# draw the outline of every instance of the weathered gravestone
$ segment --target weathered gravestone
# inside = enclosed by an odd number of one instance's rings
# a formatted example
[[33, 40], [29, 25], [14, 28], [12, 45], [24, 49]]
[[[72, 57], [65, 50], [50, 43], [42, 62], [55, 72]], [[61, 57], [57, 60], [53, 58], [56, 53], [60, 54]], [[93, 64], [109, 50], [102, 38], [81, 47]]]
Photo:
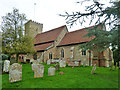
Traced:
[[63, 75], [65, 73], [62, 71], [58, 73], [61, 75]]
[[44, 66], [41, 64], [37, 64], [34, 70], [34, 78], [38, 78], [43, 77], [44, 71]]
[[59, 71], [59, 65], [57, 64], [54, 66], [56, 71]]
[[68, 66], [73, 66], [71, 67], [80, 66], [80, 60], [71, 60], [70, 62], [69, 60]]
[[34, 64], [39, 64], [39, 61], [37, 60], [35, 60], [31, 63]]
[[36, 60], [40, 63], [44, 63], [43, 62], [40, 58]]
[[83, 67], [85, 67], [86, 63], [86, 59], [84, 59], [83, 63]]
[[50, 65], [51, 63], [50, 59], [48, 60], [47, 61], [47, 65]]
[[15, 63], [10, 66], [9, 76], [9, 80], [10, 82], [14, 82], [22, 80], [22, 65], [18, 64], [19, 63]]
[[78, 61], [75, 61], [74, 64], [74, 66], [80, 66]]
[[91, 74], [94, 74], [96, 69], [96, 65], [95, 63], [91, 72]]
[[60, 66], [61, 67], [66, 67], [66, 61], [62, 60], [59, 62]]
[[32, 63], [32, 71], [36, 70], [34, 69], [37, 68], [37, 65], [39, 65], [39, 62], [37, 60], [34, 60]]
[[74, 62], [72, 61], [71, 60], [68, 64], [68, 66], [74, 66]]
[[30, 60], [31, 65], [34, 61], [35, 61], [32, 57]]
[[48, 76], [56, 75], [55, 74], [55, 68], [54, 67], [50, 67], [49, 69], [48, 67]]
[[26, 62], [26, 56], [24, 56], [24, 62]]
[[4, 72], [9, 72], [10, 65], [10, 61], [9, 60], [5, 60], [4, 63], [3, 73]]

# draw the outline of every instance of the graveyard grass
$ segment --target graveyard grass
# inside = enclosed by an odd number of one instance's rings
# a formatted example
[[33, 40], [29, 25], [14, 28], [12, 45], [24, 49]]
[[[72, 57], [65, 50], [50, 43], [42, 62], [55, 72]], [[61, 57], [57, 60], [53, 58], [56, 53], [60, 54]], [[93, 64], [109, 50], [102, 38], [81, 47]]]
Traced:
[[[97, 66], [95, 73], [97, 74], [91, 75], [92, 66], [88, 67], [73, 67], [75, 68], [70, 67], [60, 68], [60, 71], [56, 71], [54, 76], [48, 76], [48, 68], [54, 65], [49, 65], [43, 64], [45, 67], [44, 77], [42, 78], [34, 78], [34, 73], [30, 64], [22, 64], [22, 81], [11, 83], [9, 81], [9, 74], [3, 74], [2, 77], [2, 88], [118, 88], [118, 68], [117, 71], [110, 71], [110, 68], [98, 67]], [[62, 71], [64, 72], [64, 75], [59, 75], [59, 72]]]

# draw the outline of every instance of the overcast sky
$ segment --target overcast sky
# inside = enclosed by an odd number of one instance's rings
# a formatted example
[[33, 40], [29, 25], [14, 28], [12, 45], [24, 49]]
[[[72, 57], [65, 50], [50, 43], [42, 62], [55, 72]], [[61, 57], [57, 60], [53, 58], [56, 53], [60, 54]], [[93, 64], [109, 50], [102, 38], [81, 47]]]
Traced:
[[[84, 10], [84, 6], [80, 6], [82, 5], [76, 3], [77, 1], [81, 1], [79, 0], [0, 0], [0, 24], [2, 20], [1, 21], [1, 16], [5, 16], [7, 12], [12, 12], [13, 8], [14, 7], [20, 10], [18, 11], [21, 13], [27, 14], [26, 15], [28, 20], [30, 19], [43, 24], [43, 31], [47, 31], [52, 29], [63, 25], [67, 25], [65, 20], [66, 19], [62, 17], [57, 14], [65, 14], [63, 13], [67, 11], [67, 12], [78, 11]], [[68, 27], [69, 32], [70, 31], [72, 31], [82, 28], [87, 27], [90, 25], [87, 23], [85, 23], [82, 27], [78, 22], [77, 25], [75, 25], [71, 28]], [[108, 0], [103, 0], [103, 2], [107, 4]], [[89, 3], [86, 4], [89, 5]]]

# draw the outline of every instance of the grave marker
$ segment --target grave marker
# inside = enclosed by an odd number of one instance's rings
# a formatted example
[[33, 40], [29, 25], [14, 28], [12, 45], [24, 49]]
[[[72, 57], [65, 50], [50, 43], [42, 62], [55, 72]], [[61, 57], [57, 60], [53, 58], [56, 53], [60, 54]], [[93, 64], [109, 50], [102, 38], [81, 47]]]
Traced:
[[18, 64], [19, 63], [15, 63], [10, 66], [9, 76], [9, 80], [10, 82], [14, 82], [22, 80], [22, 65]]

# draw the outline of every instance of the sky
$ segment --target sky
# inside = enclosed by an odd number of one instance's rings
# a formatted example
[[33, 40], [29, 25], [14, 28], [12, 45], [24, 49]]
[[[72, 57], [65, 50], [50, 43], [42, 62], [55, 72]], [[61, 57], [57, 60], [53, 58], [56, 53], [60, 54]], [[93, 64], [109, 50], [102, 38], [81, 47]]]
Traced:
[[[70, 13], [74, 11], [84, 11], [84, 5], [79, 4], [75, 3], [81, 0], [1, 0], [0, 7], [1, 8], [0, 11], [0, 24], [2, 20], [1, 17], [6, 15], [6, 13], [11, 12], [12, 12], [13, 8], [15, 8], [19, 9], [19, 12], [22, 13], [26, 14], [28, 20], [32, 20], [43, 24], [43, 30], [44, 32], [58, 27], [63, 25], [67, 25], [67, 27], [69, 31], [72, 31], [87, 27], [92, 26], [87, 23], [87, 22], [81, 26], [78, 22], [77, 25], [74, 25], [70, 28], [66, 23], [65, 18], [58, 15], [60, 14], [64, 14], [66, 11]], [[107, 5], [108, 5], [107, 2], [109, 0], [103, 0], [103, 2]], [[88, 5], [89, 5], [89, 3], [85, 4]]]

